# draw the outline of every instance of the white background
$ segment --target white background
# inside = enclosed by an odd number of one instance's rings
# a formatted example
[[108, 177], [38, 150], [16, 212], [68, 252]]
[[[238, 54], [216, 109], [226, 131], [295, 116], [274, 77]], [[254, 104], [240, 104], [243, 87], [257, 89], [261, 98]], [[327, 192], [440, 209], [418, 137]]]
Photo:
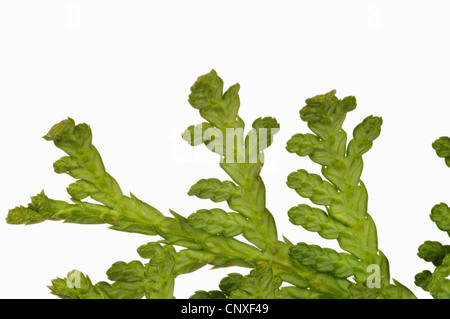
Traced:
[[[241, 84], [241, 116], [249, 126], [259, 116], [274, 116], [281, 124], [281, 130], [266, 154], [266, 166], [262, 173], [267, 189], [267, 205], [275, 217], [280, 232], [294, 242], [304, 241], [338, 249], [335, 241], [327, 241], [288, 222], [287, 209], [300, 203], [308, 203], [285, 185], [287, 174], [300, 168], [319, 173], [320, 167], [285, 150], [286, 141], [295, 133], [309, 131], [297, 114], [306, 98], [336, 89], [338, 97], [356, 96], [359, 107], [348, 115], [344, 128], [350, 134], [354, 126], [370, 114], [382, 116], [384, 122], [381, 135], [365, 158], [365, 167], [362, 177], [369, 191], [369, 210], [377, 225], [380, 249], [389, 257], [392, 277], [407, 285], [420, 299], [430, 296], [414, 285], [414, 274], [433, 267], [416, 256], [418, 246], [425, 240], [438, 240], [448, 244], [448, 237], [428, 219], [431, 207], [442, 201], [450, 202], [450, 170], [431, 148], [431, 142], [443, 135], [450, 135], [448, 94], [450, 86], [449, 3], [444, 1], [78, 1], [0, 1], [0, 212], [3, 221], [9, 209], [29, 203], [29, 197], [44, 189], [50, 198], [69, 200], [65, 189], [73, 180], [68, 176], [53, 173], [52, 163], [65, 154], [41, 138], [52, 125], [68, 117], [91, 125], [95, 142], [109, 171], [119, 182], [125, 194], [130, 192], [167, 214], [169, 207], [185, 217], [198, 209], [227, 206], [187, 196], [187, 190], [200, 178], [214, 177], [228, 179], [218, 165], [218, 157], [202, 146], [192, 148], [180, 137], [186, 126], [203, 122], [198, 113], [187, 102], [190, 87], [198, 76], [214, 68], [223, 79], [226, 87], [237, 82]], [[110, 230], [104, 225], [79, 225], [48, 222], [31, 226], [13, 226], [0, 221], [0, 298], [55, 298], [46, 287], [52, 279], [75, 268], [89, 275], [94, 282], [106, 280], [106, 271], [115, 261], [140, 259], [136, 247], [156, 238]], [[175, 295], [179, 298], [189, 297], [194, 291], [216, 289], [220, 279], [231, 270], [247, 274], [247, 269], [212, 270], [205, 268], [177, 279]]]

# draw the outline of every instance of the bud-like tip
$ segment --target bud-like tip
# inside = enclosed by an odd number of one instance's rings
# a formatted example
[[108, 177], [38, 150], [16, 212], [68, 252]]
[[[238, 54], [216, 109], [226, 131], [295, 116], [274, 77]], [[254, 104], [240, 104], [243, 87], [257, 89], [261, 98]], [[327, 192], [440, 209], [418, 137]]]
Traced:
[[305, 100], [306, 104], [300, 111], [300, 116], [303, 121], [310, 122], [315, 122], [323, 119], [329, 117], [336, 116], [340, 116], [355, 109], [356, 107], [356, 101], [355, 97], [351, 96], [346, 97], [340, 101], [336, 96], [336, 90], [329, 91], [330, 92], [312, 97]]
[[215, 70], [211, 70], [209, 73], [202, 75], [198, 77], [196, 82], [192, 85], [190, 94], [188, 100], [192, 107], [199, 109], [203, 109], [210, 106], [211, 102], [220, 100], [222, 98], [223, 88], [223, 83], [222, 79], [218, 76]]
[[443, 136], [436, 140], [432, 145], [433, 148], [436, 152], [439, 157], [449, 157], [450, 155], [450, 138], [446, 136]]
[[47, 134], [42, 137], [47, 141], [56, 140], [63, 135], [73, 133], [75, 127], [75, 123], [74, 120], [69, 117], [69, 118], [60, 122], [52, 127]]

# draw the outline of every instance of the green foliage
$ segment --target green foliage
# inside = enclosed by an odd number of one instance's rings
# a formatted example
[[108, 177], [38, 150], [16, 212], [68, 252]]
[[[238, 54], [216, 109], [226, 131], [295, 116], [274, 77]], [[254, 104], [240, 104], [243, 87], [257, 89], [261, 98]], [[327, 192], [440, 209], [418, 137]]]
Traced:
[[203, 209], [199, 210], [195, 213], [190, 215], [188, 219], [189, 224], [194, 228], [203, 230], [212, 235], [222, 235], [226, 237], [234, 237], [241, 234], [243, 231], [243, 225], [248, 221], [241, 215], [233, 212], [227, 213], [223, 210], [218, 208], [214, 208], [210, 210]]
[[215, 178], [208, 179], [202, 179], [192, 186], [187, 195], [196, 196], [202, 199], [210, 199], [215, 202], [219, 202], [228, 200], [230, 198], [231, 194], [236, 188], [236, 186], [233, 182], [227, 181], [222, 182]]
[[299, 243], [296, 245], [291, 247], [290, 252], [290, 256], [302, 264], [311, 266], [321, 272], [332, 272], [335, 277], [342, 278], [346, 278], [352, 276], [361, 277], [365, 277], [366, 270], [360, 266], [361, 264], [358, 259], [351, 255], [344, 253], [340, 253], [328, 248], [322, 248], [316, 245], [309, 245], [305, 243]]
[[[198, 270], [207, 265], [217, 268], [240, 266], [250, 270], [247, 276], [231, 272], [218, 283], [218, 289], [210, 291], [196, 290], [191, 299], [304, 298], [416, 298], [410, 290], [395, 280], [391, 282], [387, 257], [379, 250], [375, 224], [368, 212], [368, 194], [361, 177], [363, 166], [362, 156], [369, 150], [380, 133], [382, 118], [369, 116], [353, 129], [353, 138], [347, 143], [347, 133], [341, 128], [348, 113], [356, 108], [356, 99], [351, 96], [338, 100], [335, 90], [306, 100], [306, 104], [300, 111], [300, 118], [306, 122], [312, 133], [296, 134], [287, 142], [286, 150], [301, 156], [307, 156], [321, 167], [321, 176], [300, 169], [288, 175], [287, 186], [319, 208], [300, 203], [288, 210], [289, 221], [328, 240], [336, 240], [343, 252], [301, 242], [295, 245], [288, 239], [279, 240], [274, 218], [266, 204], [266, 190], [261, 174], [264, 164], [264, 153], [273, 143], [280, 126], [274, 117], [260, 117], [254, 120], [248, 133], [240, 116], [239, 84], [232, 85], [225, 92], [223, 80], [212, 70], [192, 84], [188, 101], [205, 121], [188, 127], [181, 136], [191, 146], [204, 145], [218, 156], [220, 168], [229, 176], [229, 180], [220, 180], [214, 177], [202, 178], [189, 189], [188, 195], [226, 204], [229, 209], [216, 208], [200, 209], [186, 216], [170, 210], [170, 217], [131, 194], [125, 196], [116, 180], [106, 171], [102, 158], [92, 142], [92, 133], [88, 124], [77, 124], [70, 117], [53, 126], [44, 137], [67, 154], [53, 164], [56, 174], [67, 174], [76, 180], [66, 188], [72, 202], [52, 199], [42, 192], [31, 198], [31, 203], [10, 210], [6, 219], [9, 224], [35, 224], [48, 220], [84, 224], [107, 224], [111, 229], [161, 237], [161, 241], [150, 241], [136, 249], [141, 260], [115, 262], [106, 272], [107, 280], [93, 283], [89, 277], [76, 270], [69, 272], [66, 278], [55, 278], [49, 286], [51, 293], [66, 299], [157, 298], [173, 299], [176, 277]], [[450, 286], [446, 278], [450, 270], [449, 247], [429, 240], [419, 250], [419, 256], [437, 266], [434, 273], [426, 271], [416, 276], [416, 283], [437, 298], [449, 297]], [[449, 206], [441, 204], [433, 208], [431, 217], [442, 231], [450, 232]], [[440, 156], [450, 158], [449, 143], [443, 138], [433, 145]]]
[[[425, 270], [415, 276], [415, 284], [431, 294], [435, 299], [450, 299], [450, 279], [446, 278], [450, 276], [450, 245], [444, 245], [436, 241], [425, 241], [418, 249], [418, 256], [424, 260], [431, 263], [436, 267], [434, 271]], [[430, 218], [436, 225], [438, 229], [445, 232], [450, 236], [450, 209], [446, 203], [441, 203], [435, 205], [431, 210]], [[438, 156], [445, 158], [445, 162], [450, 168], [450, 138], [446, 137], [441, 137], [432, 144], [432, 146]]]
[[[353, 137], [347, 145], [347, 133], [341, 128], [348, 112], [356, 109], [356, 100], [353, 96], [337, 99], [335, 90], [306, 100], [306, 105], [300, 111], [300, 116], [314, 134], [295, 134], [287, 143], [286, 150], [301, 156], [307, 156], [314, 162], [322, 166], [321, 172], [325, 178], [302, 169], [290, 174], [287, 179], [287, 186], [293, 189], [302, 197], [309, 199], [313, 204], [323, 206], [325, 210], [302, 203], [290, 209], [288, 213], [291, 222], [311, 232], [316, 232], [325, 239], [335, 239], [341, 248], [349, 253], [339, 253], [331, 249], [302, 243], [290, 247], [290, 257], [302, 265], [312, 267], [319, 272], [332, 274], [338, 278], [347, 278], [356, 284], [347, 286], [352, 297], [377, 298], [396, 298], [401, 292], [406, 293], [404, 287], [390, 282], [388, 262], [384, 254], [379, 250], [375, 224], [368, 212], [368, 197], [367, 190], [361, 179], [363, 164], [362, 155], [372, 147], [374, 141], [380, 134], [382, 119], [370, 115], [354, 128]], [[405, 297], [415, 297], [408, 290]], [[378, 270], [372, 277], [371, 268]]]
[[52, 293], [64, 299], [139, 299], [144, 297], [149, 298], [173, 298], [174, 280], [175, 251], [172, 246], [166, 245], [154, 253], [149, 262], [144, 265], [139, 261], [135, 260], [128, 263], [120, 261], [115, 263], [108, 269], [107, 274], [109, 280], [114, 282], [111, 284], [104, 282], [100, 282], [94, 285], [88, 277], [76, 270], [69, 272], [66, 278], [58, 278], [54, 279], [49, 287]]
[[450, 138], [446, 136], [443, 136], [436, 140], [432, 145], [433, 148], [438, 156], [445, 159], [445, 161], [446, 165], [450, 167]]

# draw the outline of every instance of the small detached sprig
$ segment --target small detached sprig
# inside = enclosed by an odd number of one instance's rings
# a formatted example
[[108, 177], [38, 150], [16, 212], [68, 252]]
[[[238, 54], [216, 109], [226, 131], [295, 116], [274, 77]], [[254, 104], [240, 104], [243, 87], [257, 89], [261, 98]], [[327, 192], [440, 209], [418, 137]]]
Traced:
[[[436, 267], [434, 271], [425, 270], [415, 276], [415, 284], [431, 294], [431, 296], [437, 299], [450, 299], [450, 279], [445, 278], [450, 276], [450, 245], [444, 245], [437, 241], [427, 240], [419, 247], [418, 256], [428, 262], [430, 262]], [[445, 203], [435, 204], [431, 211], [430, 218], [435, 223], [439, 230], [446, 232], [450, 237], [450, 207]], [[432, 144], [432, 146], [438, 156], [444, 158], [446, 165], [450, 167], [450, 137], [441, 137]]]

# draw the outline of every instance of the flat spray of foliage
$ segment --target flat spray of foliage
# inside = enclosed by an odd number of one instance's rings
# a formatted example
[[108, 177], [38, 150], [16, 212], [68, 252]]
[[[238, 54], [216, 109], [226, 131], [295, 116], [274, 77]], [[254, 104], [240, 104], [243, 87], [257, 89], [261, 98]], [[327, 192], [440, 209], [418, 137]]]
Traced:
[[[239, 116], [239, 84], [232, 85], [224, 93], [223, 80], [213, 71], [200, 76], [191, 88], [189, 102], [205, 121], [187, 128], [181, 136], [192, 146], [203, 144], [220, 157], [220, 167], [229, 176], [229, 180], [206, 178], [200, 180], [190, 188], [188, 195], [217, 202], [226, 202], [229, 208], [200, 209], [186, 217], [171, 210], [170, 218], [132, 194], [125, 195], [117, 182], [106, 170], [99, 153], [92, 143], [91, 128], [85, 124], [77, 124], [70, 117], [56, 125], [43, 137], [68, 154], [54, 163], [54, 172], [70, 174], [76, 181], [66, 188], [71, 197], [71, 203], [49, 198], [43, 192], [33, 197], [30, 204], [10, 210], [6, 221], [11, 224], [33, 224], [51, 220], [83, 224], [108, 224], [115, 230], [159, 236], [162, 240], [150, 242], [137, 248], [138, 256], [147, 261], [115, 262], [107, 272], [108, 281], [93, 283], [88, 276], [76, 270], [68, 273], [67, 278], [55, 278], [49, 288], [52, 293], [62, 298], [173, 298], [176, 277], [209, 265], [216, 267], [242, 266], [251, 269], [247, 275], [231, 273], [219, 282], [217, 291], [203, 291], [200, 286], [191, 298], [388, 298], [416, 298], [410, 290], [391, 277], [387, 257], [379, 250], [375, 223], [368, 211], [368, 192], [362, 180], [363, 157], [380, 133], [382, 118], [369, 116], [356, 126], [350, 136], [341, 128], [347, 113], [356, 108], [356, 100], [352, 95], [339, 100], [333, 91], [307, 99], [306, 104], [300, 111], [300, 118], [307, 123], [311, 133], [295, 134], [287, 143], [287, 151], [310, 159], [321, 167], [322, 176], [300, 169], [287, 176], [287, 186], [315, 205], [300, 203], [288, 210], [289, 221], [328, 240], [336, 240], [342, 252], [301, 242], [294, 244], [283, 236], [280, 240], [273, 216], [266, 205], [266, 190], [261, 175], [264, 149], [270, 146], [280, 126], [274, 117], [257, 118], [248, 133], [244, 135], [244, 122]], [[437, 266], [434, 272], [424, 271], [416, 276], [416, 284], [429, 292], [436, 298], [450, 298], [450, 285], [447, 277], [450, 273], [450, 246], [428, 241], [419, 248], [419, 256]], [[445, 203], [433, 207], [431, 217], [440, 229], [450, 234], [450, 209]], [[450, 166], [450, 138], [441, 138], [433, 144], [439, 156], [446, 158], [446, 163]]]

